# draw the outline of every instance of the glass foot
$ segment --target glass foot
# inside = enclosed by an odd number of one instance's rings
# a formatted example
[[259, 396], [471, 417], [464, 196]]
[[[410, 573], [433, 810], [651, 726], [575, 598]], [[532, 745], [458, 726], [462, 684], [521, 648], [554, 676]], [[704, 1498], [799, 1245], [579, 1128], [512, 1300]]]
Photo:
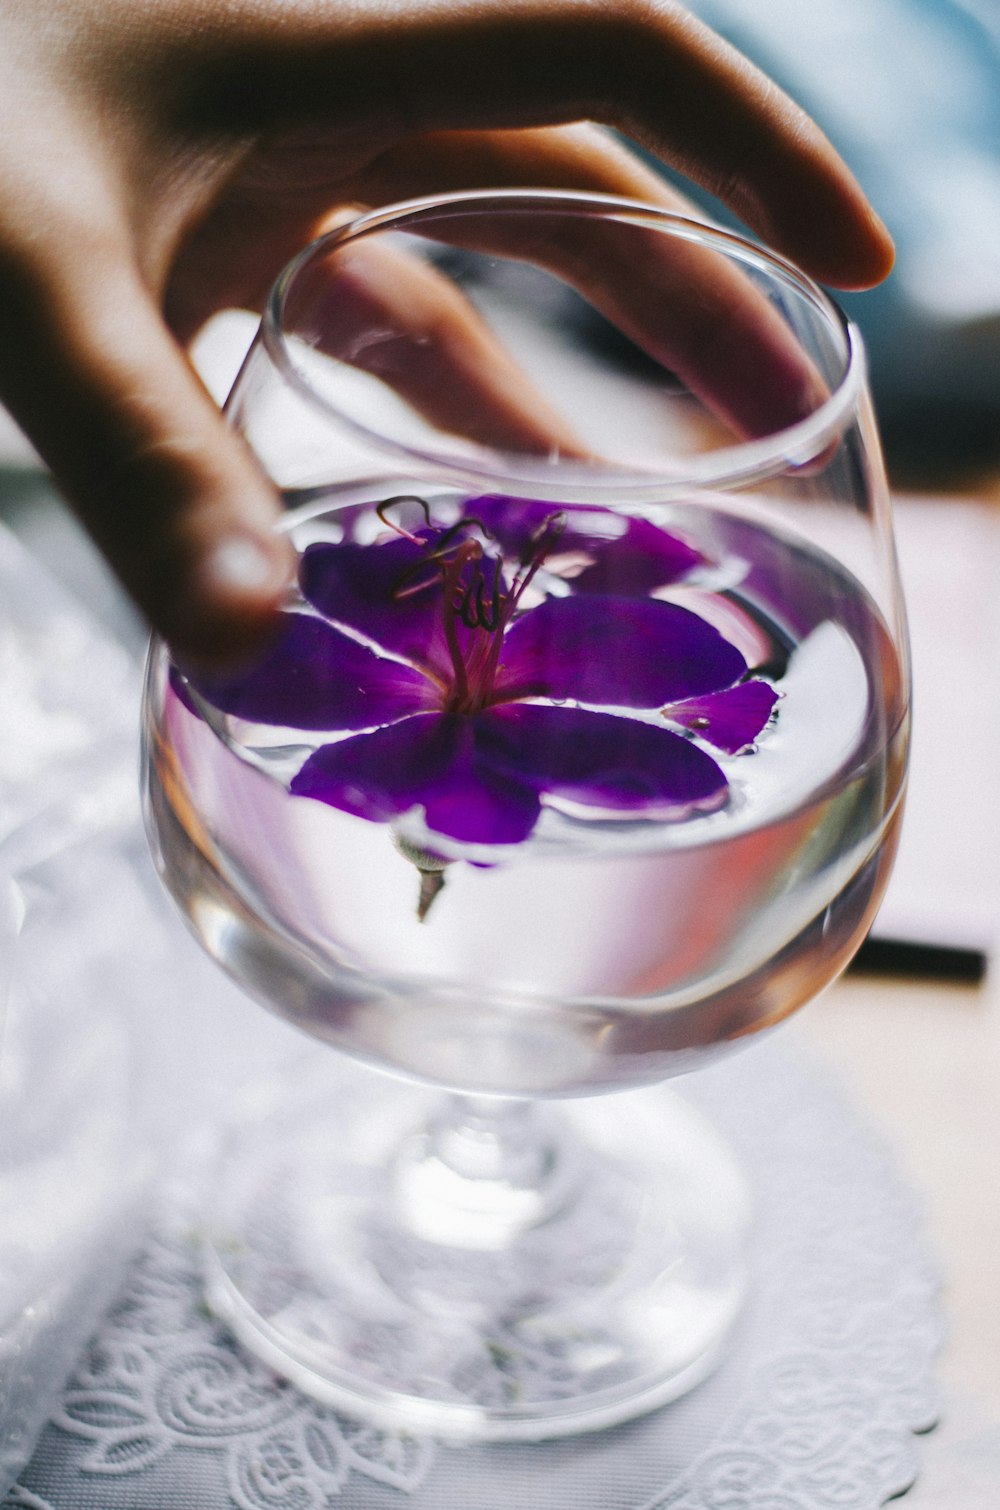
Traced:
[[450, 1097], [383, 1077], [320, 1063], [314, 1071], [251, 1093], [225, 1128], [208, 1202], [212, 1225], [204, 1246], [209, 1302], [247, 1347], [307, 1394], [375, 1424], [456, 1441], [532, 1441], [613, 1425], [682, 1395], [712, 1371], [745, 1294], [749, 1197], [744, 1179], [720, 1135], [676, 1094], [661, 1087], [582, 1101], [543, 1104]]

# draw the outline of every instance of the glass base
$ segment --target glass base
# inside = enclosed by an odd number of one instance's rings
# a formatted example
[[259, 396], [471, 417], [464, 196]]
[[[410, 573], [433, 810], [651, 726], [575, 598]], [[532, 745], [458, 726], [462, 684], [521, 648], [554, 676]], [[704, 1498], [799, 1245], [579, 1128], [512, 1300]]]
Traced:
[[380, 1076], [319, 1062], [314, 1072], [270, 1085], [246, 1097], [224, 1134], [209, 1200], [211, 1231], [204, 1244], [209, 1303], [250, 1350], [310, 1396], [380, 1426], [456, 1441], [534, 1441], [613, 1425], [682, 1395], [715, 1366], [745, 1294], [749, 1197], [744, 1179], [720, 1135], [675, 1093], [661, 1087], [582, 1101], [543, 1104], [450, 1097]]

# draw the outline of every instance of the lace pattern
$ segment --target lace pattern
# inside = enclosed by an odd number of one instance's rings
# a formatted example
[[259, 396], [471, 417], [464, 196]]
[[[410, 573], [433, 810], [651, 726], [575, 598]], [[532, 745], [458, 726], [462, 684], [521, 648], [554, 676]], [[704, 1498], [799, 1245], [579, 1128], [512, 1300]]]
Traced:
[[935, 1422], [933, 1357], [940, 1334], [936, 1273], [925, 1247], [919, 1212], [881, 1144], [859, 1125], [827, 1079], [783, 1043], [762, 1045], [685, 1083], [685, 1090], [739, 1145], [758, 1193], [756, 1296], [720, 1372], [685, 1400], [617, 1431], [540, 1447], [458, 1449], [368, 1428], [306, 1399], [236, 1347], [203, 1308], [193, 1248], [176, 1200], [169, 1201], [117, 1304], [82, 1358], [33, 1460], [2, 1505], [7, 1510], [168, 1510], [196, 1503], [177, 1489], [189, 1477], [215, 1484], [214, 1498], [198, 1510], [355, 1510], [404, 1503], [421, 1510], [503, 1510], [526, 1504], [608, 1510], [874, 1510], [912, 1483], [918, 1466], [913, 1435]]
[[354, 1473], [409, 1494], [422, 1482], [434, 1454], [431, 1444], [373, 1430], [307, 1401], [257, 1362], [236, 1351], [201, 1306], [198, 1270], [190, 1244], [177, 1234], [152, 1237], [101, 1334], [93, 1341], [54, 1415], [52, 1424], [89, 1444], [78, 1464], [79, 1472], [117, 1477], [137, 1473], [179, 1451], [209, 1451], [221, 1456], [228, 1497], [243, 1510], [268, 1510], [277, 1505], [318, 1510], [340, 1495]]

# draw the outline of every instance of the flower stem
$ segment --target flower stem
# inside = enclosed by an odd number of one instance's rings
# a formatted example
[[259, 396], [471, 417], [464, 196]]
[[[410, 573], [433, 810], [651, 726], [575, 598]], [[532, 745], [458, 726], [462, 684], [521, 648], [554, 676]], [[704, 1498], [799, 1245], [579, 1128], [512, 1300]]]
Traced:
[[417, 908], [418, 921], [425, 922], [434, 902], [445, 886], [445, 871], [451, 862], [431, 851], [427, 850], [395, 832], [392, 839], [399, 853], [415, 867], [420, 878]]
[[446, 884], [443, 870], [429, 870], [418, 867], [420, 881], [417, 910], [417, 917], [420, 922], [425, 922], [433, 903]]

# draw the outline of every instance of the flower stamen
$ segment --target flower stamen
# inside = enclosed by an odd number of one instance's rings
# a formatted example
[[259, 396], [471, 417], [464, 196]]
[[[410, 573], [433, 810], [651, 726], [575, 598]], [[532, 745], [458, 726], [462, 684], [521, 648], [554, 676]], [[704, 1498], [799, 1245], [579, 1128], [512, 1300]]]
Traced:
[[376, 506], [375, 512], [381, 522], [399, 536], [416, 544], [420, 544], [420, 537], [412, 533], [400, 524], [388, 518], [386, 511], [393, 506], [414, 503], [419, 507], [424, 516], [426, 526], [431, 527], [431, 516], [429, 502], [418, 495], [410, 495], [402, 494], [385, 500]]

